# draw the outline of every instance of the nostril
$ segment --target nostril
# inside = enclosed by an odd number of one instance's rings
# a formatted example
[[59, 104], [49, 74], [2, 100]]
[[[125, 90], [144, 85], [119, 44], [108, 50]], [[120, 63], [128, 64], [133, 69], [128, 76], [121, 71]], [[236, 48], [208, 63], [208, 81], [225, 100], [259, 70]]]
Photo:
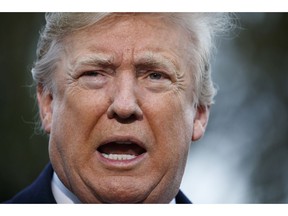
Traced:
[[127, 119], [134, 115], [134, 108], [131, 107], [131, 108], [127, 106], [120, 107], [114, 104], [110, 104], [112, 105], [108, 108], [108, 117], [111, 118], [116, 118]]
[[110, 105], [110, 106], [107, 111], [108, 118], [111, 119], [113, 118], [122, 123], [130, 123], [136, 120], [140, 120], [143, 118], [143, 114], [141, 109], [137, 103], [129, 104], [131, 105], [125, 104], [120, 104], [120, 105], [114, 102]]
[[122, 117], [118, 115], [115, 113], [114, 112], [113, 118], [119, 122], [120, 123], [124, 124], [128, 124], [133, 122], [137, 120], [139, 119], [137, 118], [136, 115], [133, 114], [127, 117], [123, 118], [123, 115]]

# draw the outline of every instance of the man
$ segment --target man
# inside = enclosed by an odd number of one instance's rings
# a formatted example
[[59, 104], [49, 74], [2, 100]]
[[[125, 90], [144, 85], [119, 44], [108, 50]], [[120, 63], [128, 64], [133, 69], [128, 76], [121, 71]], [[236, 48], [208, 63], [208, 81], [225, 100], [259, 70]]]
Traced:
[[209, 108], [213, 101], [215, 90], [212, 83], [209, 64], [214, 35], [225, 22], [225, 16], [220, 14], [148, 13], [52, 13], [46, 15], [46, 25], [40, 37], [37, 52], [37, 58], [32, 73], [37, 89], [37, 97], [42, 128], [49, 136], [49, 154], [51, 162], [32, 185], [7, 202], [10, 203], [191, 203], [179, 189], [186, 162], [190, 144], [203, 136], [209, 118]]

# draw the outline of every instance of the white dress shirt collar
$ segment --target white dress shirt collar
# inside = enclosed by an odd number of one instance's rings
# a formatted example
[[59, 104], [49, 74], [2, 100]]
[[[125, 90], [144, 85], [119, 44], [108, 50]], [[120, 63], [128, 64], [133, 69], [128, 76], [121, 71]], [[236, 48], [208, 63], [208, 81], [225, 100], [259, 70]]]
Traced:
[[51, 183], [52, 192], [57, 204], [70, 204], [81, 203], [79, 199], [70, 191], [68, 190], [60, 180], [55, 172], [54, 171]]

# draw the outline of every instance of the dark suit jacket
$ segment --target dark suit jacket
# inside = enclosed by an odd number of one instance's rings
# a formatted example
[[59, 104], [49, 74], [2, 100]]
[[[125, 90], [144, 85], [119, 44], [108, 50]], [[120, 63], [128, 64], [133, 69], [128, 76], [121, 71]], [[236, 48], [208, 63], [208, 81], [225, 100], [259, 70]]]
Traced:
[[[5, 202], [6, 203], [20, 203], [25, 204], [23, 203], [32, 204], [41, 204], [39, 203], [46, 204], [52, 203], [56, 204], [56, 201], [52, 193], [51, 186], [51, 182], [54, 170], [53, 169], [50, 163], [49, 163], [42, 172], [36, 180], [29, 186], [17, 194], [11, 199]], [[179, 191], [175, 198], [177, 204], [191, 204], [191, 201], [180, 191]]]

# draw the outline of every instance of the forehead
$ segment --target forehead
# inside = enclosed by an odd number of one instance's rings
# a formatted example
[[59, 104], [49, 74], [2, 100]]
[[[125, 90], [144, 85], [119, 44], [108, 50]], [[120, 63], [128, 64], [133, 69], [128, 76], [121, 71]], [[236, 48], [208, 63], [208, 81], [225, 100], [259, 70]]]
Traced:
[[93, 51], [93, 49], [99, 51], [99, 49], [112, 50], [116, 52], [118, 50], [125, 50], [133, 48], [133, 49], [138, 50], [144, 49], [159, 50], [163, 49], [170, 50], [174, 53], [180, 53], [187, 49], [188, 38], [185, 31], [180, 27], [169, 20], [166, 16], [162, 15], [138, 14], [128, 14], [124, 15], [113, 15], [105, 18], [99, 22], [84, 29], [74, 32], [65, 38], [66, 45], [74, 50], [79, 49], [88, 48]]
[[144, 33], [144, 31], [151, 30], [158, 32], [167, 30], [171, 32], [177, 32], [181, 29], [180, 25], [175, 23], [175, 19], [173, 16], [169, 16], [169, 13], [154, 13], [150, 14], [142, 13], [125, 13], [121, 14], [117, 13], [106, 17], [99, 21], [91, 25], [87, 25], [89, 26], [85, 28], [84, 27], [82, 32], [92, 32], [94, 33], [113, 32], [121, 29], [123, 34], [125, 29], [133, 28], [134, 32], [139, 32]]
[[109, 67], [110, 69], [129, 70], [133, 70], [147, 65], [147, 68], [155, 68], [166, 71], [177, 78], [182, 87], [186, 86], [187, 97], [192, 99], [191, 94], [194, 88], [194, 73], [198, 73], [194, 68], [193, 57], [190, 53], [191, 42], [186, 32], [183, 28], [161, 16], [138, 15], [134, 16], [113, 16], [105, 19], [84, 29], [79, 30], [69, 35], [64, 38], [64, 53], [61, 54], [61, 64], [59, 64], [59, 73], [63, 74], [62, 71], [66, 71], [70, 74], [77, 73], [85, 69]]

